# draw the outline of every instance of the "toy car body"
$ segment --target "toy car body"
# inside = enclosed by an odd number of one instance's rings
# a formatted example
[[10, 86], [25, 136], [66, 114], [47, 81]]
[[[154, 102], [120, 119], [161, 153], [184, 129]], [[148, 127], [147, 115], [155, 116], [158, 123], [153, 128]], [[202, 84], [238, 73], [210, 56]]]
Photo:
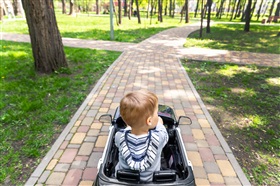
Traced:
[[140, 176], [139, 172], [131, 170], [119, 170], [117, 174], [115, 174], [115, 167], [118, 162], [118, 149], [115, 145], [114, 135], [117, 131], [126, 127], [125, 123], [122, 119], [120, 115], [119, 108], [117, 108], [115, 113], [113, 117], [109, 114], [102, 115], [99, 120], [102, 122], [111, 122], [111, 126], [109, 132], [108, 139], [102, 157], [99, 161], [98, 166], [98, 171], [94, 185], [97, 186], [102, 185], [141, 185], [145, 186], [160, 185], [170, 186], [177, 185], [195, 185], [195, 182], [193, 172], [193, 168], [191, 163], [188, 159], [183, 142], [180, 131], [179, 124], [191, 124], [191, 118], [184, 116], [180, 116], [177, 121], [173, 109], [168, 106], [164, 105], [159, 105], [159, 110], [158, 115], [162, 118], [164, 126], [165, 126], [169, 136], [168, 142], [163, 149], [161, 156], [161, 170], [153, 173], [153, 182], [140, 183]]

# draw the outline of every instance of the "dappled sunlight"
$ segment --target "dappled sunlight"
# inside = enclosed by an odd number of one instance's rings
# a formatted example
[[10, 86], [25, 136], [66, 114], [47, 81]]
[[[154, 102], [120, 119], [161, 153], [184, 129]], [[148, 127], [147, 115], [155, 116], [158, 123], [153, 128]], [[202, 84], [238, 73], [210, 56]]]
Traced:
[[274, 86], [280, 86], [280, 77], [276, 77], [274, 78], [269, 78], [265, 80], [269, 85]]
[[227, 50], [219, 50], [211, 49], [211, 51], [209, 54], [209, 49], [205, 48], [192, 47], [184, 49], [182, 49], [186, 51], [188, 55], [204, 55], [202, 56], [212, 57], [222, 55], [228, 55], [229, 53], [229, 51]]
[[164, 93], [164, 97], [174, 99], [179, 98], [183, 98], [181, 97], [186, 98], [187, 96], [187, 92], [184, 90], [165, 90]]
[[142, 74], [153, 73], [161, 71], [161, 69], [156, 67], [139, 67], [138, 72], [138, 73]]

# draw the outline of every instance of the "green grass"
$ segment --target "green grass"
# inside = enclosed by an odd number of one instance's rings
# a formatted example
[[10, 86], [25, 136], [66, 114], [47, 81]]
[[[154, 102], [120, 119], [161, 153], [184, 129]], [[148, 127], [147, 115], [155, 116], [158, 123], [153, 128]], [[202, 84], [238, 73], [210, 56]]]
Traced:
[[279, 172], [280, 164], [280, 132], [280, 112], [279, 108], [280, 102], [280, 68], [253, 66], [245, 66], [233, 64], [224, 64], [212, 62], [201, 62], [184, 60], [183, 64], [195, 87], [204, 102], [207, 106], [209, 111], [215, 122], [218, 126], [248, 178], [253, 185], [277, 185], [280, 180]]
[[[110, 40], [110, 20], [109, 15], [94, 15], [88, 16], [85, 14], [81, 14], [76, 17], [71, 16], [59, 13], [56, 13], [57, 21], [60, 32], [63, 37], [86, 39], [106, 40]], [[157, 22], [155, 15], [150, 25], [150, 20], [143, 17], [141, 19], [142, 24], [138, 24], [136, 16], [129, 20], [127, 16], [122, 18], [122, 24], [118, 26], [116, 24], [116, 20], [114, 17], [114, 29], [115, 41], [126, 42], [138, 43], [151, 36], [159, 32], [172, 27], [181, 26], [185, 25], [185, 23], [178, 23], [181, 21], [178, 17], [173, 19], [167, 16], [163, 17], [163, 23]], [[8, 32], [21, 33], [28, 34], [28, 29], [27, 24], [25, 20], [19, 20], [15, 21], [9, 21], [2, 23], [2, 32]]]
[[34, 70], [34, 66], [31, 48], [30, 44], [26, 44], [1, 41], [1, 53], [0, 90], [1, 88], [0, 102], [0, 184], [13, 185], [23, 184], [27, 179], [31, 172], [48, 150], [52, 143], [70, 120], [73, 115], [84, 100], [97, 81], [105, 71], [120, 54], [119, 52], [112, 52], [97, 50], [69, 48], [65, 46], [65, 51], [70, 68], [59, 71], [50, 75], [37, 74]]
[[280, 41], [280, 37], [277, 35], [279, 31], [279, 26], [255, 25], [250, 25], [250, 32], [247, 33], [243, 31], [244, 27], [244, 24], [213, 24], [211, 27], [211, 33], [207, 34], [205, 28], [203, 31], [203, 37], [199, 39], [199, 31], [196, 31], [189, 35], [186, 42], [184, 46], [187, 47], [199, 47], [206, 48], [221, 49], [239, 51], [244, 51], [262, 53], [267, 53], [280, 54], [280, 49], [279, 45]]

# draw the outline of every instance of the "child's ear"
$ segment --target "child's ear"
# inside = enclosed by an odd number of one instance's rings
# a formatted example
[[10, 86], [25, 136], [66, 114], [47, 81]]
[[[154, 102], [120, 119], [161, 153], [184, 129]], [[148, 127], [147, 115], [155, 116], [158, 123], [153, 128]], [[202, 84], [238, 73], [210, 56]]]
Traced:
[[146, 123], [146, 124], [150, 126], [151, 125], [152, 125], [151, 121], [151, 117], [148, 117]]

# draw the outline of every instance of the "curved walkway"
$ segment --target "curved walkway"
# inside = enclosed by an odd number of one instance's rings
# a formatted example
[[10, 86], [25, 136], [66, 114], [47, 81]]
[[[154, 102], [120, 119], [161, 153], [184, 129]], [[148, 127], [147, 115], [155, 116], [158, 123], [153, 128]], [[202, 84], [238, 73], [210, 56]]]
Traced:
[[[102, 155], [107, 138], [109, 125], [101, 124], [98, 120], [99, 116], [106, 113], [113, 114], [123, 95], [130, 91], [141, 89], [147, 89], [154, 92], [158, 95], [160, 103], [168, 105], [174, 108], [177, 115], [186, 115], [192, 117], [193, 125], [180, 125], [188, 157], [192, 162], [197, 185], [250, 185], [240, 166], [210, 115], [181, 64], [179, 58], [185, 57], [200, 60], [208, 60], [241, 63], [253, 63], [262, 65], [279, 66], [279, 55], [246, 53], [215, 50], [195, 49], [186, 49], [182, 47], [188, 34], [200, 27], [192, 25], [164, 31], [138, 44], [72, 39], [63, 39], [64, 46], [93, 48], [122, 51], [121, 55], [110, 67], [98, 82], [63, 131], [48, 153], [43, 159], [25, 185], [93, 185], [96, 176], [98, 160]], [[29, 36], [23, 35], [2, 33], [1, 39], [22, 42], [29, 42]]]

